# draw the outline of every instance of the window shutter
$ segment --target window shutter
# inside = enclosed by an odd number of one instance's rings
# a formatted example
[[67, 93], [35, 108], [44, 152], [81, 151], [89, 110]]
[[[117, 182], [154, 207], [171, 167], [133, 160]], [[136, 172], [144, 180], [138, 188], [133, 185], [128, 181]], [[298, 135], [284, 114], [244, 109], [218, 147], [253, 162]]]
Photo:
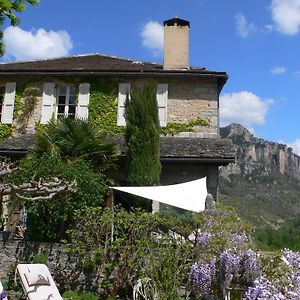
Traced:
[[157, 96], [158, 112], [159, 116], [160, 126], [163, 127], [167, 126], [167, 109], [168, 91], [168, 84], [157, 84]]
[[88, 117], [88, 109], [90, 94], [90, 84], [88, 83], [83, 83], [79, 85], [79, 91], [78, 104], [76, 113], [76, 117], [82, 119], [87, 119]]
[[126, 126], [125, 113], [125, 109], [126, 95], [130, 93], [130, 83], [120, 83], [119, 85], [118, 104], [118, 108], [117, 125], [120, 126]]
[[13, 115], [14, 105], [16, 90], [16, 82], [7, 82], [6, 85], [6, 89], [4, 98], [1, 122], [5, 124], [12, 124], [13, 120]]
[[41, 120], [41, 124], [47, 124], [51, 119], [53, 111], [54, 106], [56, 101], [55, 96], [55, 83], [51, 82], [45, 82], [43, 86], [42, 106], [42, 113]]

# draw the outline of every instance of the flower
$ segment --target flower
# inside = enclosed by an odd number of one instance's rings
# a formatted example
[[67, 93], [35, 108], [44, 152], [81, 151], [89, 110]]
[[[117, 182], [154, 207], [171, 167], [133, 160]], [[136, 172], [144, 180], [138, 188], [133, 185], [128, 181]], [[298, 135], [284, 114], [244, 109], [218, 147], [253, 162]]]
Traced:
[[189, 276], [191, 282], [193, 287], [201, 294], [203, 294], [207, 293], [211, 291], [211, 288], [214, 277], [214, 268], [215, 267], [210, 264], [206, 264], [196, 263], [191, 268]]
[[0, 300], [8, 300], [8, 296], [6, 292], [2, 292], [0, 295]]

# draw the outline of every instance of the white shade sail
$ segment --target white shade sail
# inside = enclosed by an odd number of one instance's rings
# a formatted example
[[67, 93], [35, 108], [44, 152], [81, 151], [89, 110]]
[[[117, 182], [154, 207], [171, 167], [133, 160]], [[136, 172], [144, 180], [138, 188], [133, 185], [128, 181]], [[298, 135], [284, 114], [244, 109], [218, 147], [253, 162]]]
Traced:
[[171, 185], [162, 186], [130, 187], [112, 187], [112, 189], [141, 197], [176, 207], [194, 212], [199, 212], [205, 210], [205, 202], [207, 195], [206, 181], [206, 177], [200, 179], [184, 183]]

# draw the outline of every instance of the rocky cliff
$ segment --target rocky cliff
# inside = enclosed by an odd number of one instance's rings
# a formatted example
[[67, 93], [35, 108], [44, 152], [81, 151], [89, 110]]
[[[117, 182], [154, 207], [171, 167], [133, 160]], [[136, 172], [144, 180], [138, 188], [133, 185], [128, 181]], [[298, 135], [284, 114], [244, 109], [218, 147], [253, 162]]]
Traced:
[[232, 124], [224, 128], [221, 128], [221, 137], [233, 139], [232, 140], [236, 148], [236, 163], [220, 168], [220, 200], [237, 208], [241, 215], [255, 224], [268, 223], [277, 224], [289, 218], [300, 216], [300, 157], [292, 152], [292, 149], [283, 144], [268, 141], [254, 137], [248, 130], [241, 125], [237, 124]]

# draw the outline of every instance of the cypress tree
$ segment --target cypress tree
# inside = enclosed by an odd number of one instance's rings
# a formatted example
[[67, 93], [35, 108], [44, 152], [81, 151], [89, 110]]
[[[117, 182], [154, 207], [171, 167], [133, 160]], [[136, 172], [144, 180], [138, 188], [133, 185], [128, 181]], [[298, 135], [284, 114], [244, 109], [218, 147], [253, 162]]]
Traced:
[[[159, 184], [161, 168], [160, 159], [160, 129], [156, 96], [156, 91], [154, 85], [146, 85], [142, 88], [135, 88], [131, 91], [130, 98], [127, 97], [125, 106], [126, 112], [126, 131], [125, 135], [127, 147], [126, 153], [127, 161], [128, 181], [131, 186], [150, 186]], [[150, 203], [148, 201], [147, 208], [149, 209]]]

